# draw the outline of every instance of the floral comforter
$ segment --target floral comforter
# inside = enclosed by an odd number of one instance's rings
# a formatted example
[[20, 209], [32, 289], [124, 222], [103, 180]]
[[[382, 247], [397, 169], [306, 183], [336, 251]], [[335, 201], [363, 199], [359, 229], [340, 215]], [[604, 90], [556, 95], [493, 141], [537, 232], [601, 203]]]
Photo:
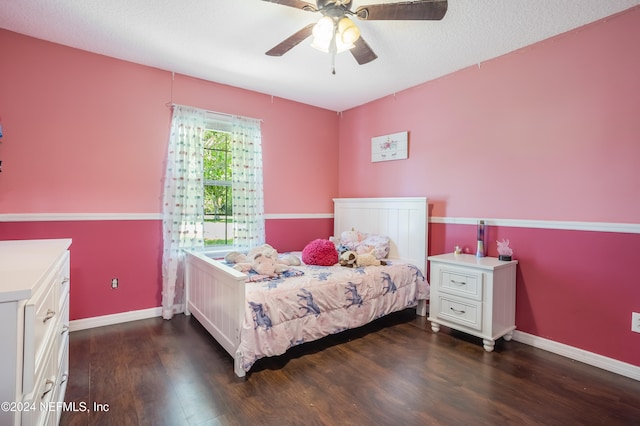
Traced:
[[248, 371], [259, 358], [284, 354], [290, 347], [363, 325], [387, 314], [415, 305], [418, 300], [429, 298], [429, 285], [418, 268], [412, 265], [395, 261], [386, 266], [372, 266], [361, 268], [348, 268], [337, 265], [330, 267], [304, 265], [294, 267], [300, 272], [289, 278], [281, 278], [267, 281], [246, 283], [246, 309], [239, 350], [242, 355], [243, 370]]

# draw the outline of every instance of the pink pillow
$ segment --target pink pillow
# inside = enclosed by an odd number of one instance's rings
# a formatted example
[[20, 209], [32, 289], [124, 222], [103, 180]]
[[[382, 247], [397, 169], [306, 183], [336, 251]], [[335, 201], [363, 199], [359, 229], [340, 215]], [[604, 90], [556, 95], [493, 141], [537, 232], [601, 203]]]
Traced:
[[331, 266], [338, 263], [338, 253], [334, 243], [329, 240], [321, 239], [316, 239], [306, 245], [302, 252], [302, 261], [308, 265]]

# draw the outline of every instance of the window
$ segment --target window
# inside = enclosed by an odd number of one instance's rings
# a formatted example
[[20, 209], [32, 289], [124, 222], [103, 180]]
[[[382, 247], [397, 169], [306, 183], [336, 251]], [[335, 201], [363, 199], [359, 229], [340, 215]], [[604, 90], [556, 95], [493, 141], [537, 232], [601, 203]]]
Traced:
[[208, 113], [205, 127], [204, 138], [203, 168], [204, 178], [204, 240], [205, 246], [233, 246], [232, 179], [232, 145], [231, 123], [223, 118]]
[[[213, 113], [182, 105], [174, 105], [167, 154], [162, 205], [163, 209], [162, 300], [162, 316], [169, 320], [174, 314], [176, 303], [182, 303], [176, 296], [182, 294], [183, 287], [178, 267], [184, 258], [184, 249], [202, 249], [206, 238], [208, 244], [216, 245], [222, 249], [213, 251], [225, 251], [232, 247], [239, 251], [246, 251], [265, 242], [264, 210], [262, 167], [262, 154], [260, 120], [252, 118]], [[204, 228], [204, 215], [206, 211], [209, 223], [223, 223], [221, 237], [208, 235]], [[209, 166], [204, 171], [205, 160]]]

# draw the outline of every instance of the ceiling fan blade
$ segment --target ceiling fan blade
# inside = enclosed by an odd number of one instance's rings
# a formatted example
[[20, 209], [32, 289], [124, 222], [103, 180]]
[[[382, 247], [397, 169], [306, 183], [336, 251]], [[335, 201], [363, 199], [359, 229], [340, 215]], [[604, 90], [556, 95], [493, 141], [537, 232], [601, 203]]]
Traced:
[[350, 51], [360, 66], [375, 60], [377, 56], [363, 38], [359, 37], [354, 44], [354, 47]]
[[448, 0], [422, 0], [418, 1], [414, 1], [368, 5], [362, 6], [356, 10], [355, 15], [359, 18], [365, 20], [441, 20], [447, 12], [448, 4]]
[[294, 47], [311, 35], [313, 28], [315, 24], [313, 23], [306, 26], [271, 49], [265, 53], [266, 55], [273, 56], [282, 56]]
[[298, 0], [262, 0], [269, 2], [279, 4], [296, 8], [308, 11], [316, 12], [317, 8], [314, 5], [304, 1]]

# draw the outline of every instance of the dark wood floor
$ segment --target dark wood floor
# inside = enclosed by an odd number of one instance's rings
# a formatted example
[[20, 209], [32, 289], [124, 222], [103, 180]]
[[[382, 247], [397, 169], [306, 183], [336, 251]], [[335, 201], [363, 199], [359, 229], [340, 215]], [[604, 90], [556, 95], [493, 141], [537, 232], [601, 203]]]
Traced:
[[285, 356], [260, 360], [243, 381], [233, 374], [232, 359], [208, 334], [195, 319], [179, 315], [168, 321], [157, 318], [75, 332], [70, 335], [70, 375], [66, 401], [88, 406], [89, 411], [63, 412], [61, 425], [399, 425], [640, 425], [640, 382], [602, 370], [516, 342], [498, 341], [494, 353], [486, 353], [477, 339], [446, 330], [437, 334], [432, 332], [427, 321], [408, 310], [390, 316], [365, 327], [294, 348]]

